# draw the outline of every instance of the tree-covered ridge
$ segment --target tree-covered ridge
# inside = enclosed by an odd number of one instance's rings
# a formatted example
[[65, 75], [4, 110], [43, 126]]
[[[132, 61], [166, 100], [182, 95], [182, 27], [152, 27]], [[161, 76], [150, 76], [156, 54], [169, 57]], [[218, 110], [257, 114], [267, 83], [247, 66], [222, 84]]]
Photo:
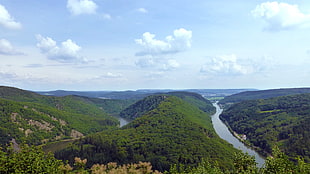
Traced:
[[14, 139], [19, 143], [38, 144], [59, 140], [66, 138], [74, 138], [104, 130], [109, 129], [118, 125], [117, 122], [112, 120], [98, 117], [91, 117], [87, 115], [68, 112], [59, 110], [52, 107], [29, 102], [17, 102], [0, 98], [0, 143], [3, 145]]
[[184, 100], [189, 103], [193, 104], [194, 105], [200, 109], [207, 113], [215, 113], [215, 108], [210, 101], [206, 99], [199, 94], [191, 92], [170, 92], [167, 94], [174, 96], [176, 96]]
[[131, 119], [135, 119], [156, 108], [167, 96], [165, 95], [151, 95], [153, 96], [149, 96], [133, 104], [127, 108], [120, 112], [120, 117]]
[[120, 113], [120, 117], [126, 118], [133, 119], [137, 118], [152, 110], [158, 106], [166, 97], [171, 96], [176, 96], [193, 105], [197, 107], [207, 113], [213, 113], [215, 112], [215, 108], [213, 106], [211, 102], [204, 98], [200, 95], [196, 93], [188, 92], [168, 92], [170, 93], [160, 94], [149, 96], [133, 104], [124, 110]]
[[259, 147], [270, 154], [273, 145], [278, 145], [285, 153], [291, 157], [295, 157], [298, 155], [304, 157], [309, 163], [310, 159], [310, 94], [299, 94], [301, 95], [296, 95], [277, 97], [269, 99], [246, 101], [232, 105], [231, 107], [224, 111], [220, 117], [229, 124], [232, 129], [239, 134], [245, 134], [247, 137], [247, 141], [253, 145]]
[[223, 99], [218, 103], [220, 104], [225, 104], [236, 103], [247, 100], [266, 99], [276, 97], [290, 95], [301, 94], [306, 93], [310, 93], [310, 88], [285, 88], [281, 89], [274, 89], [266, 90], [252, 91], [248, 91], [242, 92], [228, 96]]
[[93, 103], [98, 107], [104, 111], [106, 113], [113, 116], [119, 116], [121, 111], [122, 111], [128, 107], [136, 102], [138, 100], [132, 99], [126, 99], [122, 100], [118, 99], [108, 99], [92, 98], [88, 98], [86, 99]]
[[211, 119], [208, 114], [201, 110], [197, 107], [175, 96], [157, 95], [154, 97], [161, 97], [162, 101], [153, 109], [147, 112], [119, 130], [107, 131], [87, 136], [86, 137], [63, 150], [56, 153], [56, 157], [62, 159], [71, 160], [76, 156], [83, 158], [87, 158], [90, 165], [97, 163], [101, 163], [116, 162], [120, 164], [135, 163], [142, 161], [150, 161], [154, 169], [162, 171], [168, 170], [172, 164], [184, 164], [190, 166], [195, 166], [204, 159], [206, 159], [213, 164], [217, 161], [221, 168], [232, 168], [234, 152], [238, 152], [232, 146], [217, 136], [212, 126]]
[[0, 132], [1, 136], [0, 143], [4, 144], [13, 139], [14, 139], [19, 143], [24, 141], [30, 144], [39, 144], [44, 142], [48, 142], [66, 138], [73, 138], [100, 131], [118, 127], [118, 123], [117, 119], [110, 116], [88, 98], [76, 96], [55, 97], [49, 96], [42, 96], [32, 92], [10, 87], [2, 87], [0, 89], [0, 100], [1, 106], [0, 115]]
[[59, 110], [74, 113], [88, 115], [93, 117], [97, 117], [111, 119], [113, 120], [113, 117], [110, 117], [94, 104], [90, 99], [86, 97], [72, 96], [57, 97], [51, 96], [45, 96], [32, 92], [10, 87], [1, 86], [0, 89], [0, 98], [6, 99], [19, 102], [28, 102], [35, 103], [48, 106], [53, 107]]

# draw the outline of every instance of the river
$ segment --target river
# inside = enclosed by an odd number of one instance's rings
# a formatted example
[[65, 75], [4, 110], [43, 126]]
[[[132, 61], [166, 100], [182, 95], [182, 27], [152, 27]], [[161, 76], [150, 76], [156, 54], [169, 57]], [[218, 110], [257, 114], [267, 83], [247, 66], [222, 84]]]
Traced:
[[249, 155], [254, 156], [258, 167], [262, 167], [265, 161], [263, 157], [258, 154], [257, 152], [250, 148], [246, 146], [241, 142], [234, 136], [232, 134], [224, 123], [220, 120], [219, 115], [223, 112], [223, 108], [222, 110], [217, 103], [213, 103], [214, 107], [216, 107], [216, 112], [215, 114], [211, 116], [213, 126], [217, 134], [223, 139], [230, 143], [236, 148], [241, 150], [245, 153], [247, 152]]
[[119, 120], [120, 124], [120, 127], [122, 127], [128, 124], [129, 122], [130, 124], [130, 120], [125, 118], [119, 117], [115, 117]]

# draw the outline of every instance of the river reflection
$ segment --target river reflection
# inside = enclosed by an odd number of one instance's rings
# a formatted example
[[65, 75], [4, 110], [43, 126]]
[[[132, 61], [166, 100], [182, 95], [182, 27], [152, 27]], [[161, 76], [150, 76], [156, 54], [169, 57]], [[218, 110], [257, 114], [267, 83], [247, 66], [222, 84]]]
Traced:
[[120, 123], [120, 127], [122, 127], [128, 124], [129, 122], [130, 124], [130, 120], [128, 119], [123, 118], [121, 117], [117, 117], [117, 119], [118, 119]]
[[257, 163], [258, 163], [257, 166], [261, 168], [265, 161], [263, 157], [260, 156], [257, 152], [246, 146], [241, 142], [234, 136], [232, 134], [224, 123], [220, 120], [219, 115], [222, 113], [223, 109], [221, 109], [217, 103], [213, 103], [214, 107], [216, 107], [216, 112], [213, 116], [212, 114], [212, 120], [213, 126], [217, 134], [223, 139], [230, 143], [236, 148], [241, 150], [245, 153], [247, 152], [249, 155], [254, 156]]

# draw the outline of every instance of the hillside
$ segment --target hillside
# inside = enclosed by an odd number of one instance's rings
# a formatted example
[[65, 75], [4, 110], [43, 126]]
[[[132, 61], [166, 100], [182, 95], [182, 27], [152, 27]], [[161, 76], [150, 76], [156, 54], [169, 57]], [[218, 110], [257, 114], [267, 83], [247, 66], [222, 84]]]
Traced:
[[210, 101], [206, 99], [201, 95], [197, 93], [189, 92], [184, 92], [180, 91], [178, 92], [169, 92], [168, 95], [176, 96], [180, 98], [189, 103], [194, 105], [203, 111], [207, 113], [215, 113], [215, 108]]
[[252, 91], [248, 91], [242, 92], [228, 96], [227, 96], [223, 99], [219, 101], [219, 104], [229, 104], [236, 103], [247, 100], [266, 99], [270, 98], [275, 97], [290, 95], [308, 93], [310, 93], [310, 88], [284, 88], [282, 89], [274, 89], [266, 90]]
[[267, 99], [253, 100], [241, 102], [233, 105], [222, 113], [221, 119], [227, 122], [233, 130], [239, 134], [245, 134], [247, 137], [247, 142], [262, 149], [267, 152], [270, 153], [273, 146], [277, 145], [287, 154], [291, 157], [295, 157], [299, 155], [305, 158], [309, 163], [310, 157], [310, 102], [310, 94], [300, 94], [298, 95], [294, 95], [278, 97]]
[[87, 158], [89, 166], [96, 163], [101, 163], [116, 162], [120, 164], [133, 163], [141, 161], [149, 161], [155, 169], [162, 171], [168, 170], [172, 164], [185, 164], [188, 166], [195, 166], [204, 159], [213, 164], [216, 160], [220, 166], [224, 168], [231, 168], [233, 164], [233, 160], [234, 152], [238, 152], [232, 146], [218, 137], [212, 126], [211, 119], [208, 114], [204, 112], [197, 107], [175, 96], [160, 95], [156, 95], [151, 98], [148, 97], [138, 103], [150, 103], [150, 98], [158, 101], [153, 108], [145, 112], [139, 108], [141, 105], [135, 105], [137, 110], [142, 111], [143, 114], [127, 125], [118, 130], [110, 131], [106, 131], [92, 135], [87, 136], [83, 139], [56, 153], [57, 158], [63, 159], [71, 161], [76, 156], [83, 158]]
[[114, 118], [109, 116], [100, 108], [86, 98], [76, 96], [56, 97], [44, 96], [31, 92], [9, 87], [0, 87], [0, 101], [1, 105], [0, 116], [0, 130], [1, 138], [0, 143], [5, 144], [14, 138], [18, 143], [23, 142], [31, 144], [37, 144], [68, 138], [74, 138], [100, 131], [117, 127], [118, 121]]
[[133, 119], [137, 118], [154, 109], [164, 100], [169, 96], [176, 96], [193, 105], [197, 107], [203, 111], [210, 114], [215, 112], [215, 109], [210, 101], [207, 100], [200, 95], [196, 93], [188, 92], [168, 92], [170, 93], [160, 94], [149, 96], [133, 104], [127, 108], [120, 112], [120, 117], [131, 119]]
[[113, 119], [113, 117], [110, 117], [94, 104], [90, 99], [91, 98], [70, 95], [68, 96], [60, 97], [50, 96], [46, 96], [40, 95], [36, 93], [28, 91], [10, 87], [1, 86], [0, 89], [0, 98], [6, 99], [19, 102], [28, 102], [40, 104], [45, 105], [56, 108], [56, 109], [69, 112], [88, 115], [90, 116], [104, 118]]

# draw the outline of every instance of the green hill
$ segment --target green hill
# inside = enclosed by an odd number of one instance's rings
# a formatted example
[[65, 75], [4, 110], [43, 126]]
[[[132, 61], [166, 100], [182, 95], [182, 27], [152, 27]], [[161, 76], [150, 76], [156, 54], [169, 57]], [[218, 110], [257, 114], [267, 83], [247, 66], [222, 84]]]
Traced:
[[184, 100], [185, 101], [194, 105], [200, 109], [207, 113], [215, 113], [215, 108], [210, 101], [201, 96], [200, 94], [191, 92], [169, 92], [168, 95], [176, 96]]
[[269, 153], [274, 145], [278, 145], [285, 153], [291, 157], [295, 157], [299, 155], [305, 158], [309, 163], [310, 159], [310, 104], [310, 94], [300, 94], [298, 95], [294, 95], [278, 97], [267, 99], [253, 100], [241, 102], [233, 105], [222, 113], [221, 119], [227, 122], [231, 128], [239, 134], [246, 134], [249, 143], [260, 148]]
[[228, 96], [221, 100], [220, 100], [219, 104], [227, 104], [236, 103], [247, 100], [266, 99], [270, 98], [275, 97], [290, 95], [308, 93], [310, 93], [310, 88], [285, 88], [281, 89], [274, 89], [266, 90], [252, 91], [248, 91], [242, 92]]
[[[143, 114], [127, 125], [117, 130], [103, 132], [87, 136], [84, 139], [77, 141], [70, 146], [60, 151], [56, 152], [56, 157], [62, 159], [71, 161], [77, 156], [83, 158], [87, 158], [89, 166], [96, 163], [118, 162], [120, 164], [135, 163], [141, 161], [146, 161], [151, 162], [153, 167], [158, 170], [163, 171], [168, 170], [172, 164], [184, 164], [187, 166], [195, 166], [205, 159], [214, 164], [216, 160], [222, 168], [231, 168], [233, 164], [233, 160], [234, 152], [238, 151], [225, 141], [219, 138], [215, 132], [212, 126], [210, 115], [200, 109], [196, 106], [185, 101], [178, 97], [166, 95], [156, 95], [137, 102], [140, 104], [134, 105], [139, 112]], [[148, 108], [143, 106], [143, 102], [147, 106], [153, 102], [149, 101], [155, 101], [154, 105]], [[146, 110], [139, 107], [147, 108]]]
[[73, 138], [78, 137], [92, 133], [117, 127], [118, 121], [114, 118], [108, 115], [101, 109], [88, 99], [83, 97], [73, 96], [60, 97], [42, 96], [32, 92], [10, 87], [0, 87], [0, 116], [0, 132], [1, 136], [0, 143], [4, 144], [13, 139], [15, 139], [18, 143], [23, 142], [31, 144], [38, 144], [68, 138]]
[[133, 119], [137, 118], [154, 109], [164, 100], [169, 96], [175, 96], [180, 98], [189, 103], [210, 114], [215, 112], [215, 109], [210, 101], [207, 100], [200, 95], [196, 93], [188, 92], [168, 92], [170, 93], [160, 94], [149, 96], [133, 104], [127, 108], [120, 112], [120, 117], [131, 119]]

